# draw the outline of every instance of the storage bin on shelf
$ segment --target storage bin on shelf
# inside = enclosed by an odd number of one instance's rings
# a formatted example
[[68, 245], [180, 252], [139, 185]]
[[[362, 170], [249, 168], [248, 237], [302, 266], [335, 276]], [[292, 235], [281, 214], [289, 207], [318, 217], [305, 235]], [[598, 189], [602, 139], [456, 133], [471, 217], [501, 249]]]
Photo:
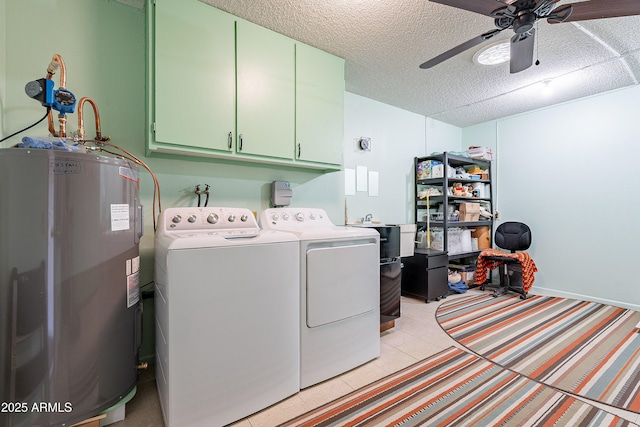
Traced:
[[[451, 255], [470, 252], [472, 251], [471, 230], [456, 227], [454, 228], [449, 228], [447, 232], [447, 252]], [[433, 228], [430, 230], [431, 236], [431, 248], [438, 250], [445, 250], [444, 245], [444, 231], [440, 228]]]
[[444, 249], [444, 234], [442, 228], [433, 228], [429, 230], [430, 236], [430, 248], [433, 249], [443, 251]]

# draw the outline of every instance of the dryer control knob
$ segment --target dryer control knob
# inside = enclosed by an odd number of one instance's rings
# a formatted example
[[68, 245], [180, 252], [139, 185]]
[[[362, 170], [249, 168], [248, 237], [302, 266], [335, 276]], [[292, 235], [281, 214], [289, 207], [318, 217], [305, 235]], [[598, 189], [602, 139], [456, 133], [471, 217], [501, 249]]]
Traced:
[[289, 219], [289, 215], [285, 213], [282, 215], [283, 220], [287, 220]]
[[197, 218], [196, 215], [190, 215], [188, 218], [188, 222], [191, 223], [195, 223]]
[[219, 218], [217, 214], [213, 213], [210, 213], [207, 218], [207, 222], [211, 224], [215, 224], [218, 222]]
[[177, 223], [181, 222], [182, 218], [180, 215], [176, 215], [172, 218], [172, 222], [177, 224]]
[[235, 222], [236, 217], [234, 216], [236, 215], [230, 214], [227, 219], [228, 219], [229, 222]]
[[[279, 216], [277, 214], [273, 214], [272, 216], [272, 220], [274, 221], [278, 221], [279, 220]], [[283, 217], [284, 219], [284, 216]]]
[[313, 214], [310, 214], [310, 218], [311, 220], [315, 220], [316, 218], [317, 217]]
[[240, 219], [242, 222], [246, 222], [248, 220], [248, 216], [245, 214], [243, 214], [240, 218]]
[[298, 212], [297, 214], [296, 212], [295, 218], [299, 221], [301, 222], [304, 221], [304, 214], [302, 212]]

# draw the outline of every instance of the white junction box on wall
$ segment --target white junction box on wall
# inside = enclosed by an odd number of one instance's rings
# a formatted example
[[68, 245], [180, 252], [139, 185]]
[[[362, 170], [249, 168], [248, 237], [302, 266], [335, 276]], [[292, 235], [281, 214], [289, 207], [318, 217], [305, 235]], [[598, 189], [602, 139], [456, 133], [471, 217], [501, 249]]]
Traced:
[[290, 187], [290, 183], [287, 181], [272, 181], [272, 192], [271, 201], [273, 207], [285, 206], [289, 206], [292, 196], [292, 191]]

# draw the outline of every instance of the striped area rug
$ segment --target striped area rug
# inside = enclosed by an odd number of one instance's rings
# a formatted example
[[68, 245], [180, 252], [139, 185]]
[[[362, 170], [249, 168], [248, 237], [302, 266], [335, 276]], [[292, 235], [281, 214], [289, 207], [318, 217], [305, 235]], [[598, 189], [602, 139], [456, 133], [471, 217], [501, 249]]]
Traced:
[[545, 384], [626, 410], [640, 412], [640, 335], [635, 329], [640, 321], [640, 312], [597, 303], [555, 297], [533, 296], [523, 301], [516, 295], [507, 295], [494, 298], [488, 293], [447, 301], [438, 308], [436, 315], [438, 322], [449, 335], [470, 350], [502, 366]]
[[301, 427], [320, 426], [435, 426], [548, 426], [552, 425], [573, 426], [632, 426], [636, 425], [565, 394], [464, 351], [452, 347], [433, 356], [281, 425]]

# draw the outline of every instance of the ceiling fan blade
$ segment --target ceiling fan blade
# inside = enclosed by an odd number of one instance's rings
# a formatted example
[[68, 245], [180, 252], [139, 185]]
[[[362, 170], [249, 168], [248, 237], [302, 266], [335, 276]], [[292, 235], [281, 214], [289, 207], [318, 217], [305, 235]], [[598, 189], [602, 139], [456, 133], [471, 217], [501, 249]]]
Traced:
[[[640, 15], [640, 1], [636, 0], [591, 0], [580, 2], [572, 3], [562, 6], [572, 6], [573, 10], [569, 16], [561, 22], [581, 21], [585, 20], [606, 18], [627, 16]], [[552, 24], [560, 22], [549, 18], [548, 22]]]
[[528, 34], [517, 34], [512, 37], [510, 48], [510, 73], [517, 73], [531, 67], [533, 60], [535, 36], [535, 29], [531, 29]]
[[512, 0], [508, 1], [494, 0], [429, 0], [433, 2], [450, 6], [469, 11], [478, 13], [483, 15], [490, 16], [492, 12], [514, 1]]
[[422, 69], [427, 69], [432, 67], [456, 55], [465, 51], [490, 39], [501, 32], [503, 29], [495, 29], [488, 32], [467, 41], [425, 62], [418, 67]]

